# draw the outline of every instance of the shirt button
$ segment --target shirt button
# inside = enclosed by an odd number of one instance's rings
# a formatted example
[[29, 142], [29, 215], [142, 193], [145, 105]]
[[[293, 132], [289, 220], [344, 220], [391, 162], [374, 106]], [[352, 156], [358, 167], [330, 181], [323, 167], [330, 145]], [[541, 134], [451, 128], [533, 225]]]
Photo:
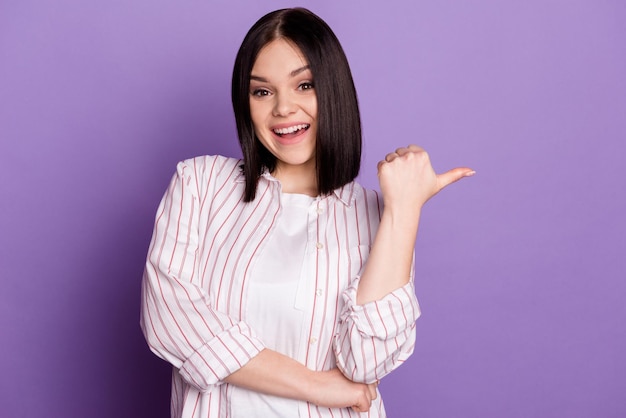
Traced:
[[317, 289], [316, 291], [316, 295], [318, 296], [322, 296], [323, 292], [322, 289]]
[[316, 210], [317, 214], [322, 214], [324, 212], [323, 208], [319, 207]]
[[311, 344], [312, 345], [316, 343], [317, 342], [317, 338], [313, 337], [309, 340], [310, 345]]
[[320, 242], [319, 241], [316, 245], [317, 250], [318, 249], [322, 249], [323, 248], [323, 244]]

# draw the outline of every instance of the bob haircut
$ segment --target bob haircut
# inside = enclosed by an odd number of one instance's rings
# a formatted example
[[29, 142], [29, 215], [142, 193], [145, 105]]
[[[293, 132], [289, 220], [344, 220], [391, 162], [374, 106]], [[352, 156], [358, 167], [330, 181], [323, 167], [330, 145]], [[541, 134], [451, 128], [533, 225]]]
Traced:
[[260, 176], [265, 170], [272, 171], [276, 168], [276, 159], [261, 143], [256, 137], [250, 111], [250, 75], [258, 54], [264, 46], [277, 39], [285, 39], [297, 46], [310, 66], [318, 105], [316, 149], [315, 153], [318, 190], [319, 195], [326, 195], [352, 181], [359, 174], [362, 142], [360, 114], [353, 80], [346, 56], [336, 36], [323, 20], [305, 8], [293, 8], [274, 11], [259, 19], [251, 28], [245, 37], [235, 59], [232, 81], [232, 101], [244, 164], [242, 168], [245, 176], [244, 202], [254, 201]]

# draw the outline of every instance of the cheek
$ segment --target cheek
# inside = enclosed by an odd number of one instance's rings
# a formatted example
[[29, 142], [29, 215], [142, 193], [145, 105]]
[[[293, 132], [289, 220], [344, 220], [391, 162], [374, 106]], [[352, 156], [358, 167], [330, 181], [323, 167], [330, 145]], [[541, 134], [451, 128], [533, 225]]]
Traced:
[[255, 129], [256, 130], [258, 130], [262, 125], [263, 119], [263, 114], [260, 104], [251, 102], [250, 105], [250, 116]]
[[318, 116], [317, 99], [316, 97], [313, 97], [309, 106], [310, 111], [310, 115], [316, 119], [317, 119]]

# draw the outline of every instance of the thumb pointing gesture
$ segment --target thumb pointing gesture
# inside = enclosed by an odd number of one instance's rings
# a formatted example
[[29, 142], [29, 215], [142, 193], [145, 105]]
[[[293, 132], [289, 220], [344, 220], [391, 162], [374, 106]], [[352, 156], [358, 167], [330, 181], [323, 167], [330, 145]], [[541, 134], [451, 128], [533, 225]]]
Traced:
[[437, 175], [437, 192], [441, 191], [444, 188], [451, 184], [456, 182], [465, 177], [471, 176], [475, 174], [475, 171], [469, 168], [465, 167], [458, 167]]
[[384, 160], [379, 162], [378, 166], [379, 180], [383, 197], [386, 206], [398, 204], [415, 208], [419, 208], [434, 195], [449, 185], [463, 178], [476, 174], [472, 169], [465, 167], [458, 167], [441, 174], [436, 174], [433, 169], [428, 155], [422, 148], [415, 145], [410, 145], [405, 148], [400, 148], [386, 156]]

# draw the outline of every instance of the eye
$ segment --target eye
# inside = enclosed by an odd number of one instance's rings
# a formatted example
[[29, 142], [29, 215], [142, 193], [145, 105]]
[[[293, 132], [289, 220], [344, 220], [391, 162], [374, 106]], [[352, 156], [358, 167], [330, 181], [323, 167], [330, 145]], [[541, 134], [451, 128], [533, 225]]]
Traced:
[[314, 89], [314, 86], [313, 82], [310, 82], [306, 81], [308, 82], [303, 82], [299, 84], [298, 88], [300, 89], [298, 90], [309, 90]]
[[257, 97], [264, 97], [269, 95], [270, 93], [267, 89], [261, 88], [256, 88], [258, 89], [254, 89], [251, 91], [251, 95]]

